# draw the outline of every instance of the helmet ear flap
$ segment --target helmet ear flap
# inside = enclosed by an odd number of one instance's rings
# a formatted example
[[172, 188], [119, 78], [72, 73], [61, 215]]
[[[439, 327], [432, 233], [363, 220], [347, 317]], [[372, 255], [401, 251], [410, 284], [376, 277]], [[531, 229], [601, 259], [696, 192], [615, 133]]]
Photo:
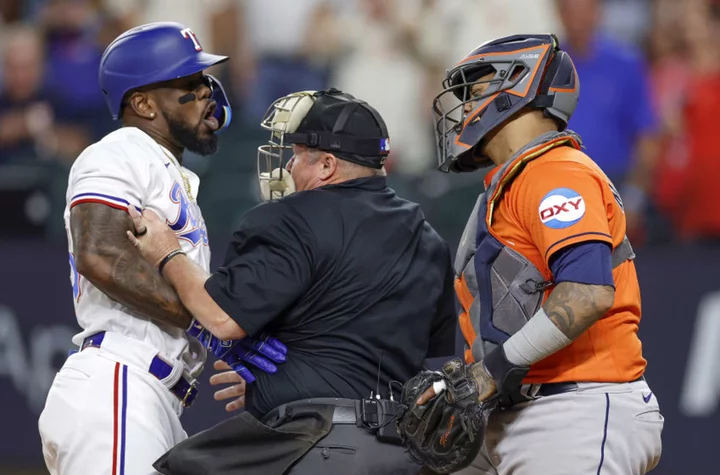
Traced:
[[232, 117], [232, 110], [226, 93], [220, 81], [210, 74], [206, 75], [210, 82], [211, 88], [213, 92], [212, 99], [216, 101], [217, 105], [216, 109], [213, 115], [218, 120], [219, 126], [219, 131], [226, 129], [230, 125]]
[[540, 89], [540, 93], [547, 94], [551, 88], [556, 89], [574, 89], [577, 82], [577, 75], [571, 59], [568, 53], [564, 51], [556, 51], [553, 56], [547, 69], [542, 83]]
[[558, 49], [554, 54], [547, 68], [538, 92], [534, 105], [543, 110], [545, 115], [558, 121], [560, 130], [565, 129], [576, 107], [580, 89], [579, 78], [571, 58], [567, 52]]

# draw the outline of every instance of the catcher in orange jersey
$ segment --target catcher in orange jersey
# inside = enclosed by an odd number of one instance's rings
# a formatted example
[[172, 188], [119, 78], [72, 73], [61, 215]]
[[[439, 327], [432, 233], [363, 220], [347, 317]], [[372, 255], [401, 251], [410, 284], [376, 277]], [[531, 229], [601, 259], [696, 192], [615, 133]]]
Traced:
[[[656, 466], [660, 458], [663, 421], [657, 401], [643, 376], [646, 366], [637, 332], [641, 316], [640, 294], [632, 247], [625, 236], [626, 222], [622, 201], [611, 181], [582, 150], [580, 137], [565, 129], [577, 102], [581, 84], [572, 61], [553, 35], [517, 35], [488, 42], [474, 50], [446, 75], [443, 92], [434, 101], [440, 170], [468, 173], [489, 165], [494, 167], [485, 178], [486, 191], [478, 199], [464, 232], [455, 262], [456, 290], [461, 305], [460, 324], [466, 343], [466, 377], [456, 370], [441, 382], [437, 375], [416, 402], [417, 407], [433, 406], [445, 395], [450, 409], [459, 394], [472, 394], [484, 410], [485, 422], [477, 432], [483, 440], [471, 466], [458, 473], [505, 475], [644, 474]], [[439, 466], [436, 460], [428, 459], [428, 465]], [[468, 414], [466, 406], [457, 415]]]

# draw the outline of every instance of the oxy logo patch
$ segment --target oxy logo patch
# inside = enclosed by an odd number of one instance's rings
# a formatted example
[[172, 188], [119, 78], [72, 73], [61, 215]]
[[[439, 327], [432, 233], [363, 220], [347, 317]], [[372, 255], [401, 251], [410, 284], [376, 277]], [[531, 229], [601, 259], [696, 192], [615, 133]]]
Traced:
[[579, 221], [584, 215], [586, 209], [584, 200], [580, 194], [573, 190], [568, 188], [557, 188], [545, 195], [539, 207], [539, 216], [542, 223], [551, 228], [556, 229], [562, 229], [573, 225]]

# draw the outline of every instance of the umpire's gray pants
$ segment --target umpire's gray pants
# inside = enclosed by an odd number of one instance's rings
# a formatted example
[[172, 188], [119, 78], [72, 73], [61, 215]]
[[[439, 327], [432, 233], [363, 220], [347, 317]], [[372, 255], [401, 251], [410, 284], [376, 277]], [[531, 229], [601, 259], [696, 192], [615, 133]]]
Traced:
[[329, 434], [318, 442], [310, 451], [293, 465], [287, 474], [294, 475], [377, 475], [393, 474], [402, 475], [418, 474], [421, 467], [414, 462], [406, 452], [404, 447], [380, 442], [375, 436], [364, 429], [351, 424], [338, 424], [333, 426]]
[[503, 410], [495, 410], [490, 414], [482, 451], [471, 466], [457, 473], [465, 475], [642, 475], [653, 469], [659, 462], [662, 447], [661, 436], [664, 420], [659, 410], [658, 402], [645, 380], [618, 384], [602, 383], [578, 383], [578, 391], [544, 397]]

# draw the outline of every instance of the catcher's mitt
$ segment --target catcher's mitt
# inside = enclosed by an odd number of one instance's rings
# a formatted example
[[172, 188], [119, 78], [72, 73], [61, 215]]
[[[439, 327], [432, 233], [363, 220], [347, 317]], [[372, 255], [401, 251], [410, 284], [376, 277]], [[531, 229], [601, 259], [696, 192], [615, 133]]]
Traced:
[[[398, 430], [405, 445], [415, 460], [437, 473], [443, 474], [457, 471], [469, 465], [477, 455], [483, 442], [487, 404], [479, 403], [477, 384], [467, 372], [467, 367], [459, 358], [446, 362], [442, 372], [423, 371], [411, 379], [404, 385], [401, 398], [401, 415], [398, 422]], [[446, 390], [421, 406], [416, 405], [417, 400], [434, 382], [445, 380]]]

